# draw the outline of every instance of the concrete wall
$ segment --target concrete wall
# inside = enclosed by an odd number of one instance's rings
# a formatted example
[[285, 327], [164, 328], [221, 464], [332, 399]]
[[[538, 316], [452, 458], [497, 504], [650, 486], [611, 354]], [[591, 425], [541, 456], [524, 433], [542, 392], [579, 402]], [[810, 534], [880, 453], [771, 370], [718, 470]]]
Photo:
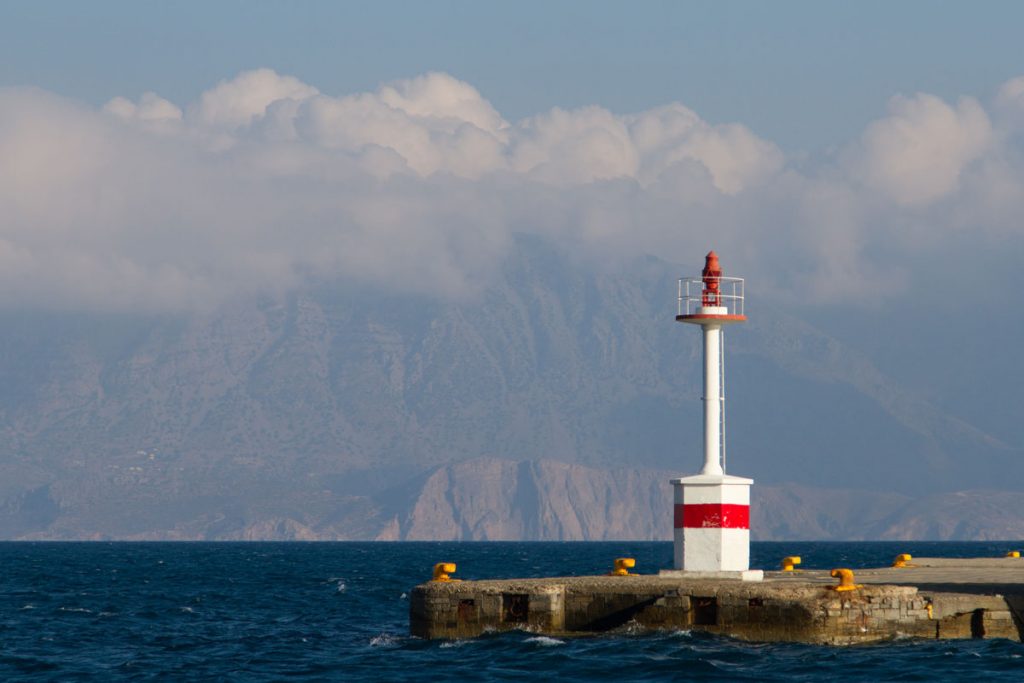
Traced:
[[841, 594], [819, 584], [683, 581], [646, 577], [578, 577], [567, 579], [430, 583], [416, 587], [411, 594], [410, 633], [423, 638], [461, 638], [478, 636], [486, 630], [527, 630], [554, 635], [595, 633], [627, 629], [694, 629], [754, 641], [785, 641], [842, 645], [873, 642], [902, 637], [939, 638], [1005, 638], [1021, 641], [1022, 625], [1005, 598], [1000, 596], [947, 593], [922, 593], [910, 586], [867, 586]]

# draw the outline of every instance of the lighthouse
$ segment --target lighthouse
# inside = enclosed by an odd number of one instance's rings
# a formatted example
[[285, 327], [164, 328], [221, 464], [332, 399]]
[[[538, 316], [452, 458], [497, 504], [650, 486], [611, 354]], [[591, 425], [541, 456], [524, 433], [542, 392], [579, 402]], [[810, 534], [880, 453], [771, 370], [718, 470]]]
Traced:
[[749, 520], [751, 479], [726, 474], [726, 451], [723, 328], [746, 321], [744, 310], [744, 282], [742, 278], [724, 277], [717, 254], [713, 250], [707, 254], [704, 268], [700, 278], [679, 279], [677, 321], [700, 326], [703, 339], [703, 466], [698, 474], [672, 480], [674, 491], [674, 569], [662, 574], [715, 578], [731, 578], [756, 581], [763, 579], [763, 571], [749, 569]]

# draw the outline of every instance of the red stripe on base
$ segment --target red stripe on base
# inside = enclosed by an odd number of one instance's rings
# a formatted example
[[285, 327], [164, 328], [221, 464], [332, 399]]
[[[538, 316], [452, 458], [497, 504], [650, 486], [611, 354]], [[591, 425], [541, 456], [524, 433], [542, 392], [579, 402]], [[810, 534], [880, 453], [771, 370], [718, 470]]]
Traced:
[[749, 529], [749, 506], [737, 504], [675, 504], [674, 509], [674, 528], [720, 528]]

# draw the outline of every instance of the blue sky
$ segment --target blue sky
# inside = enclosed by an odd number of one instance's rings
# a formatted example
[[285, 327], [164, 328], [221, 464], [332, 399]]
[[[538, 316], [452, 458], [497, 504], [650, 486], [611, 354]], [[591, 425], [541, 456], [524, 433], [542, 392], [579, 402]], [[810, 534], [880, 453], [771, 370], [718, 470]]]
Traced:
[[216, 2], [7, 2], [0, 5], [0, 84], [37, 86], [99, 105], [118, 95], [135, 97], [150, 89], [177, 103], [188, 102], [219, 81], [245, 70], [264, 66], [297, 77], [330, 95], [372, 89], [380, 83], [438, 69], [472, 84], [511, 121], [558, 106], [569, 108], [597, 104], [619, 113], [641, 111], [669, 101], [680, 101], [711, 122], [740, 121], [789, 152], [816, 151], [846, 142], [860, 132], [866, 122], [883, 115], [889, 96], [924, 91], [950, 100], [965, 93], [989, 101], [1001, 83], [1024, 72], [1020, 27], [1024, 25], [1024, 3], [1014, 2], [514, 2]]

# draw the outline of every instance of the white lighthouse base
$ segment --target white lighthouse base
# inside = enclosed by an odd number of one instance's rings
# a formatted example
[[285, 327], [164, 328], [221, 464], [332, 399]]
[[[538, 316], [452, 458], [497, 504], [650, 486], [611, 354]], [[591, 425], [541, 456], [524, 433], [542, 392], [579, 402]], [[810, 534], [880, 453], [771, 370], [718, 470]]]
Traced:
[[662, 572], [663, 575], [696, 578], [734, 579], [748, 581], [760, 581], [763, 577], [763, 571], [749, 569], [749, 508], [751, 479], [721, 474], [707, 475], [702, 474], [674, 480], [674, 555], [673, 570]]

